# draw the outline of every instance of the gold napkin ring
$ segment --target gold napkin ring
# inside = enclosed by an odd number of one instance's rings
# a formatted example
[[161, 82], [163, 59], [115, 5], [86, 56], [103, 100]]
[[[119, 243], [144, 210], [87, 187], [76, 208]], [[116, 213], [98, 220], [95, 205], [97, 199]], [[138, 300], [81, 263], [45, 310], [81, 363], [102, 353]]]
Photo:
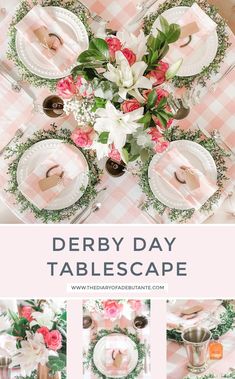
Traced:
[[[46, 173], [46, 177], [47, 179], [50, 175], [52, 170], [54, 170], [54, 169], [59, 167], [59, 165], [55, 165], [51, 167], [51, 169], [50, 167]], [[62, 171], [59, 176], [62, 180], [64, 173], [64, 171]]]

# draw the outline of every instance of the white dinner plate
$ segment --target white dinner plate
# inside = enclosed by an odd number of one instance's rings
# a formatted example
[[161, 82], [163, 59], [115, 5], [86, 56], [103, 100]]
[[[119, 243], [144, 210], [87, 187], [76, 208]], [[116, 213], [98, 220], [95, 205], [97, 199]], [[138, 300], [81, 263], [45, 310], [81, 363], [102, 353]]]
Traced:
[[[62, 73], [59, 69], [58, 71], [53, 65], [48, 66], [48, 61], [38, 52], [34, 49], [30, 49], [27, 40], [23, 37], [21, 33], [17, 31], [16, 38], [16, 48], [19, 58], [26, 67], [34, 74], [42, 78], [51, 79], [58, 79], [66, 76], [70, 74], [72, 69], [76, 66], [76, 62], [72, 65], [68, 66]], [[45, 8], [49, 9], [53, 18], [56, 19], [59, 24], [67, 34], [79, 44], [80, 49], [77, 53], [78, 56], [85, 50], [89, 47], [89, 40], [88, 35], [86, 29], [84, 25], [77, 16], [68, 10], [61, 7], [54, 7], [50, 6]]]
[[[25, 151], [20, 160], [18, 165], [17, 172], [17, 181], [19, 186], [27, 177], [30, 173], [48, 157], [57, 150], [60, 145], [64, 143], [63, 141], [56, 139], [49, 139], [38, 142]], [[50, 210], [58, 210], [66, 208], [72, 205], [79, 200], [85, 191], [89, 181], [88, 172], [89, 174], [89, 167], [87, 162], [84, 156], [80, 150], [76, 146], [70, 145], [78, 155], [82, 163], [84, 168], [80, 175], [69, 184], [54, 200], [50, 202], [45, 209]], [[29, 202], [31, 200], [28, 198]]]
[[[199, 322], [196, 322], [196, 325], [211, 330], [218, 326], [221, 322], [221, 317], [226, 311], [225, 307], [221, 304], [223, 302], [221, 301], [217, 301], [218, 304], [213, 311], [209, 312], [206, 311], [206, 307], [203, 312], [204, 314], [202, 318]], [[194, 321], [193, 319], [189, 320], [187, 320], [182, 317], [177, 317], [179, 324], [179, 330], [181, 330], [185, 329], [194, 325], [193, 323]], [[170, 313], [172, 309], [172, 315], [174, 315], [174, 310], [176, 306], [180, 310], [180, 306], [184, 307], [184, 303], [187, 303], [187, 300], [180, 300], [176, 302], [175, 307], [173, 304], [172, 306], [168, 304], [168, 313], [169, 311]], [[172, 319], [169, 313], [167, 317], [167, 324], [171, 324], [172, 323]], [[199, 301], [199, 305], [201, 304], [203, 307], [203, 301]], [[168, 326], [168, 330], [172, 330], [169, 328]]]
[[[197, 47], [189, 56], [185, 57], [181, 66], [177, 74], [177, 76], [183, 77], [196, 75], [200, 73], [206, 67], [210, 65], [216, 56], [218, 48], [218, 36], [216, 30], [204, 38], [203, 39], [201, 46]], [[190, 8], [186, 6], [179, 6], [177, 7], [171, 8], [162, 13], [162, 16], [167, 19], [168, 23], [177, 23], [187, 10]], [[170, 46], [171, 56], [172, 61], [168, 63], [173, 63], [182, 58], [182, 49], [176, 48], [173, 43]], [[154, 23], [152, 29], [153, 36], [157, 34], [157, 29], [161, 29], [159, 17]], [[165, 56], [166, 60], [167, 60], [167, 55]]]
[[[93, 361], [98, 370], [104, 375], [110, 378], [121, 378], [125, 377], [131, 373], [135, 368], [138, 362], [138, 351], [135, 343], [129, 337], [122, 334], [115, 333], [108, 336], [105, 336], [98, 341], [94, 349]], [[106, 351], [109, 347], [112, 350], [119, 350], [121, 351], [126, 350], [128, 355], [127, 357], [128, 361], [128, 368], [122, 373], [120, 369], [118, 374], [110, 373], [106, 366]]]
[[[176, 141], [172, 142], [171, 141], [168, 151], [175, 148], [186, 157], [190, 164], [205, 175], [214, 183], [216, 184], [217, 180], [217, 170], [216, 165], [212, 156], [204, 147], [197, 143], [191, 141], [183, 140]], [[173, 190], [171, 186], [167, 184], [165, 180], [162, 180], [160, 176], [155, 174], [157, 168], [157, 164], [162, 158], [166, 152], [162, 154], [155, 154], [152, 159], [150, 163], [148, 171], [149, 181], [150, 187], [155, 197], [161, 202], [167, 206], [171, 208], [178, 209], [182, 210], [191, 209], [187, 201], [185, 201], [177, 192]]]

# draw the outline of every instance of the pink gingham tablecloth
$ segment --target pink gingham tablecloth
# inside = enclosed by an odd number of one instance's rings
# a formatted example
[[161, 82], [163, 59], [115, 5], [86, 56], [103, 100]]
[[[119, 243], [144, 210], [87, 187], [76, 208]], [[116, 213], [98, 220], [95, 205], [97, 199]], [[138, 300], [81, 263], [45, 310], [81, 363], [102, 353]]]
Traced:
[[[186, 352], [184, 346], [173, 342], [168, 342], [167, 351], [167, 379], [182, 379], [189, 374], [187, 367], [187, 361]], [[208, 368], [203, 374], [213, 373], [218, 375], [227, 373], [231, 367], [234, 368], [235, 358], [235, 332], [233, 331], [225, 334], [220, 340], [223, 345], [223, 359], [217, 360], [209, 361]]]
[[[138, 209], [138, 205], [143, 197], [136, 180], [131, 173], [126, 173], [122, 178], [112, 178], [106, 173], [103, 174], [101, 186], [107, 186], [106, 197], [99, 212], [94, 213], [87, 219], [86, 223], [115, 223], [119, 224], [124, 223], [152, 223], [151, 219]], [[230, 74], [229, 81], [225, 80], [221, 82], [220, 89], [216, 94], [208, 96], [207, 90], [200, 105], [193, 108], [190, 115], [187, 120], [179, 123], [183, 127], [192, 126], [197, 120], [205, 127], [211, 126], [218, 117], [227, 122], [233, 125], [235, 99], [234, 101], [235, 85], [235, 70]], [[119, 29], [130, 21], [137, 12], [136, 7], [138, 0], [129, 1], [123, 0], [116, 1], [112, 0], [84, 0], [84, 2], [91, 10], [110, 22], [110, 26], [115, 29]], [[2, 199], [15, 214], [25, 223], [38, 223], [38, 221], [31, 212], [27, 212], [21, 213], [19, 207], [15, 202], [13, 197], [5, 191], [9, 178], [7, 172], [8, 162], [1, 158], [0, 161], [0, 195]], [[9, 0], [7, 7], [8, 16], [0, 23], [0, 43], [1, 55], [5, 63], [12, 72], [13, 76], [17, 77], [17, 72], [12, 63], [7, 60], [6, 56], [7, 40], [6, 36], [8, 27], [15, 8], [19, 1], [15, 0]], [[34, 113], [28, 127], [27, 132], [23, 138], [27, 138], [33, 131], [49, 127], [53, 120], [42, 114]], [[230, 162], [229, 174], [231, 178], [228, 182], [222, 197], [220, 201], [219, 206], [224, 202], [234, 185], [235, 173], [235, 165]], [[37, 89], [27, 86], [27, 90], [32, 94], [39, 104], [50, 92], [44, 89]], [[72, 117], [60, 119], [57, 124], [72, 129], [77, 126]], [[230, 49], [224, 63], [221, 68], [221, 74], [235, 57], [233, 45]], [[190, 222], [195, 223], [201, 223], [205, 221], [209, 215], [204, 213], [196, 212], [193, 218]], [[161, 220], [164, 223], [170, 223], [166, 213]], [[234, 43], [234, 38], [231, 34], [231, 39]], [[154, 6], [158, 7], [158, 0]], [[66, 220], [63, 222], [68, 222], [71, 220]], [[217, 210], [218, 206], [214, 208]]]

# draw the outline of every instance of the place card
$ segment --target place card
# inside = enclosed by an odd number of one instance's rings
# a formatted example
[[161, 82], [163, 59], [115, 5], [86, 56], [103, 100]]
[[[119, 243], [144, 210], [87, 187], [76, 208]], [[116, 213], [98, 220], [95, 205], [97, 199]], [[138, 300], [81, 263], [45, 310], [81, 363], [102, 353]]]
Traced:
[[195, 21], [193, 22], [192, 22], [181, 27], [181, 31], [180, 38], [183, 39], [194, 34], [198, 33], [200, 29], [199, 28], [199, 27]]

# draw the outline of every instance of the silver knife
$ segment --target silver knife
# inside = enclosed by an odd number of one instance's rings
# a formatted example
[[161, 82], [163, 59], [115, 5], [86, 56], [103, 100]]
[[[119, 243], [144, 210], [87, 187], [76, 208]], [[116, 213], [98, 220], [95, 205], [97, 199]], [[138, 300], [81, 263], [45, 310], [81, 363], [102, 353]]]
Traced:
[[145, 4], [143, 8], [131, 21], [127, 26], [132, 25], [136, 23], [141, 19], [144, 17], [147, 12], [157, 1], [158, 0], [151, 0], [149, 1]]

